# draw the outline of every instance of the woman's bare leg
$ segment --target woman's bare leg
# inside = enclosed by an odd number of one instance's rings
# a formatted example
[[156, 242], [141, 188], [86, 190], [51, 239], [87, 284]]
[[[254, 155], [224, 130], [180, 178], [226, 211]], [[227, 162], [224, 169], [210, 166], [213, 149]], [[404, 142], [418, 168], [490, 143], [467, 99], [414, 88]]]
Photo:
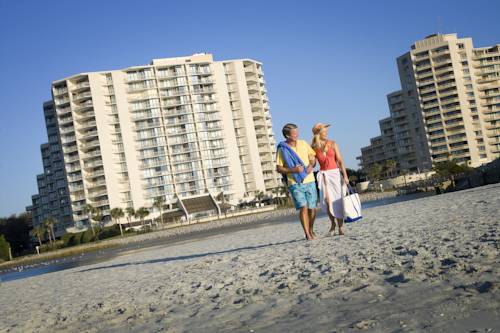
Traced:
[[329, 209], [328, 211], [328, 215], [331, 222], [331, 226], [329, 232], [329, 233], [331, 236], [335, 235], [335, 230], [336, 224], [334, 216], [331, 213]]
[[336, 218], [339, 230], [339, 235], [344, 235], [343, 228], [343, 219], [337, 218]]

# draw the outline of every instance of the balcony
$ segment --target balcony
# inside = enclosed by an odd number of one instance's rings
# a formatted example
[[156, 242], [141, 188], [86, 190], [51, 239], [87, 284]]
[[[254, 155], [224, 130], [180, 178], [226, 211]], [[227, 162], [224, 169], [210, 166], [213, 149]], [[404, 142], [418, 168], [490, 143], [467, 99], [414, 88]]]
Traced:
[[94, 120], [90, 120], [92, 121], [83, 122], [78, 129], [78, 130], [80, 133], [85, 131], [89, 129], [97, 126], [96, 121]]
[[499, 122], [495, 124], [487, 123], [485, 126], [486, 130], [491, 130], [500, 129], [500, 120]]
[[210, 87], [205, 87], [207, 88], [199, 89], [194, 89], [192, 90], [192, 94], [209, 94], [214, 93], [216, 92], [214, 88]]
[[96, 198], [107, 194], [107, 190], [105, 189], [102, 190], [92, 191], [88, 193], [89, 197], [92, 198]]
[[195, 69], [190, 69], [189, 71], [189, 75], [200, 75], [204, 76], [207, 75], [211, 75], [212, 73], [209, 67], [199, 67]]
[[254, 83], [253, 84], [249, 84], [247, 85], [248, 89], [248, 92], [252, 93], [259, 92], [260, 88], [259, 90], [260, 86], [258, 84]]
[[422, 108], [427, 109], [439, 106], [439, 103], [438, 102], [435, 102], [431, 103], [424, 103], [422, 104]]
[[259, 128], [266, 128], [266, 122], [262, 120], [254, 120], [254, 125], [256, 129]]
[[71, 200], [72, 202], [84, 200], [86, 199], [85, 195], [81, 195], [82, 194], [78, 195], [73, 195], [69, 196], [71, 197]]
[[88, 99], [89, 99], [93, 96], [92, 95], [90, 91], [88, 92], [86, 92], [73, 95], [73, 102], [79, 102]]
[[[163, 166], [168, 164], [167, 161], [156, 161], [158, 162], [150, 163], [141, 163], [139, 166], [140, 169], [145, 169], [158, 167]], [[178, 163], [183, 163], [193, 161], [198, 159], [196, 158], [192, 158], [194, 159], [184, 159], [180, 161], [176, 162]], [[174, 161], [175, 164], [176, 161]]]
[[457, 96], [456, 98], [446, 99], [447, 100], [440, 99], [441, 105], [444, 107], [442, 108], [446, 108], [446, 106], [452, 103], [459, 102], [460, 100]]
[[183, 70], [166, 70], [158, 69], [157, 72], [157, 78], [163, 79], [168, 78], [174, 78], [182, 76], [186, 76], [186, 72]]
[[87, 169], [92, 169], [103, 165], [103, 161], [101, 159], [90, 162], [84, 162], [84, 168]]
[[87, 152], [83, 154], [83, 158], [84, 160], [88, 160], [89, 159], [97, 156], [101, 156], [101, 151], [99, 150], [95, 150], [93, 151]]
[[420, 94], [424, 94], [428, 92], [432, 92], [436, 90], [435, 86], [433, 83], [432, 86], [424, 88], [425, 89], [420, 89]]
[[87, 101], [83, 103], [77, 105], [73, 108], [76, 113], [79, 113], [84, 111], [87, 110], [91, 109], [93, 106], [93, 105], [92, 101]]
[[252, 111], [256, 110], [261, 111], [263, 107], [263, 103], [259, 101], [255, 101], [250, 103], [251, 105]]
[[79, 174], [75, 176], [68, 176], [68, 181], [69, 183], [74, 182], [81, 181], [82, 179], [82, 178], [81, 174]]
[[454, 79], [454, 75], [455, 74], [451, 73], [450, 74], [439, 77], [436, 76], [435, 82], [436, 81], [438, 83], [444, 81], [451, 80], [449, 79]]
[[67, 144], [72, 143], [76, 141], [76, 137], [73, 135], [71, 136], [63, 136], [61, 139], [61, 143], [63, 144]]
[[81, 140], [87, 141], [89, 139], [93, 138], [98, 137], [98, 131], [96, 130], [90, 130], [92, 131], [87, 131], [82, 134], [79, 138]]
[[216, 98], [212, 97], [207, 97], [211, 95], [205, 95], [205, 97], [203, 98], [193, 98], [192, 102], [195, 103], [214, 103], [218, 100]]
[[181, 106], [181, 105], [190, 104], [191, 102], [189, 98], [184, 99], [172, 98], [173, 99], [168, 99], [163, 101], [162, 106], [164, 107]]
[[[259, 79], [257, 75], [250, 72], [246, 72], [245, 79], [246, 77], [247, 84], [252, 83], [258, 83], [259, 81]], [[247, 74], [252, 73], [249, 75]]]
[[[162, 157], [166, 156], [166, 153], [163, 149], [162, 151], [143, 153], [142, 153], [138, 155], [137, 156], [138, 159], [145, 159], [149, 158]], [[179, 154], [180, 153], [188, 153], [191, 151], [180, 150], [182, 151], [177, 150]], [[170, 151], [174, 154], [175, 154], [175, 150]]]
[[93, 179], [104, 176], [104, 171], [103, 169], [99, 169], [99, 170], [90, 171], [85, 175], [85, 179], [90, 180], [88, 179]]
[[[74, 132], [74, 127], [71, 125], [72, 126], [60, 127], [59, 132], [61, 135], [68, 134]], [[70, 119], [70, 120], [64, 123], [60, 123], [60, 125], [64, 125], [72, 123], [72, 119]]]
[[99, 140], [95, 140], [91, 141], [81, 145], [81, 149], [85, 151], [91, 150], [93, 148], [100, 147], [100, 145]]
[[100, 207], [109, 205], [109, 200], [106, 199], [106, 200], [93, 201], [93, 206], [96, 207]]
[[75, 162], [80, 160], [79, 155], [75, 155], [70, 157], [67, 156], [65, 159], [65, 163], [70, 163]]
[[427, 71], [419, 73], [418, 72], [416, 73], [415, 74], [417, 78], [417, 80], [422, 81], [426, 81], [426, 79], [432, 79], [433, 75], [433, 74], [432, 70], [428, 71]]
[[66, 154], [72, 153], [73, 152], [78, 151], [78, 148], [75, 144], [74, 146], [64, 147], [63, 148], [63, 152]]
[[70, 101], [68, 97], [64, 98], [56, 98], [55, 101], [55, 105], [57, 106], [61, 106], [69, 104]]
[[60, 96], [68, 93], [68, 91], [67, 87], [63, 88], [59, 88], [61, 89], [53, 88], [53, 92], [54, 96], [58, 96], [60, 99]]
[[152, 128], [161, 127], [162, 125], [160, 121], [151, 121], [153, 122], [143, 123], [139, 125], [136, 124], [135, 127], [136, 132], [138, 130], [150, 129]]
[[90, 87], [90, 83], [87, 81], [83, 81], [85, 82], [81, 82], [77, 83], [75, 87], [72, 91], [76, 92], [85, 91], [83, 90], [88, 90]]

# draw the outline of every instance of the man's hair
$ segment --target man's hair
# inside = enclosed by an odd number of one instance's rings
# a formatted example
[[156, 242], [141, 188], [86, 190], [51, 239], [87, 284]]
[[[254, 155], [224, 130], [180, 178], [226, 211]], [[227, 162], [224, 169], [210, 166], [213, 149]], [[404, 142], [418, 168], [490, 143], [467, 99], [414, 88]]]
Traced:
[[282, 133], [285, 138], [288, 138], [292, 129], [296, 129], [298, 128], [297, 125], [296, 125], [292, 123], [287, 123], [282, 129]]

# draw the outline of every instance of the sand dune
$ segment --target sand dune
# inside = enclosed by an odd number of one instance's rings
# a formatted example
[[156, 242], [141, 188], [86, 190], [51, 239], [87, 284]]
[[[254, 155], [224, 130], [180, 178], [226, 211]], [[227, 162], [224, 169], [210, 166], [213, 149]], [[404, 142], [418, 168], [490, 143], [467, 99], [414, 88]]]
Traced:
[[[342, 332], [359, 331], [382, 332], [483, 332], [500, 330], [500, 282], [499, 261], [500, 185], [490, 186], [368, 209], [363, 220], [347, 226], [345, 237], [324, 237], [312, 242], [303, 241], [301, 227], [295, 219], [287, 223], [261, 225], [253, 229], [218, 235], [179, 244], [161, 246], [113, 259], [107, 262], [4, 283], [0, 286], [0, 332], [73, 332], [78, 331], [105, 332]], [[324, 218], [317, 221], [317, 233], [325, 235], [329, 222]]]

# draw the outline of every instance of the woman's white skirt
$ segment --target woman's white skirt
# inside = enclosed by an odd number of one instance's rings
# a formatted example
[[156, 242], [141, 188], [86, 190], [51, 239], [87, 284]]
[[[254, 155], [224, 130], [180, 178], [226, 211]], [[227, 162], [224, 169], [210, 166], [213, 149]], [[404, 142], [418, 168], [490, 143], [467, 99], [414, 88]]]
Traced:
[[336, 169], [326, 170], [320, 170], [317, 175], [317, 180], [320, 193], [320, 200], [322, 208], [327, 212], [330, 211], [331, 215], [336, 218], [343, 219], [344, 217], [343, 198], [345, 191], [343, 191], [342, 179], [341, 178], [340, 171], [337, 167]]

